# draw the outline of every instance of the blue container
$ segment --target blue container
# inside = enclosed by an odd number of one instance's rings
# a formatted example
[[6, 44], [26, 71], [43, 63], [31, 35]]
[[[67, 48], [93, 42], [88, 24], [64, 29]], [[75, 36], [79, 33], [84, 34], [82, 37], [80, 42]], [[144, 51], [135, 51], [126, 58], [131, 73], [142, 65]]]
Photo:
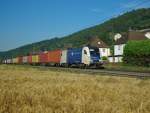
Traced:
[[82, 48], [77, 48], [73, 49], [68, 49], [67, 58], [67, 63], [70, 64], [81, 64], [82, 62]]

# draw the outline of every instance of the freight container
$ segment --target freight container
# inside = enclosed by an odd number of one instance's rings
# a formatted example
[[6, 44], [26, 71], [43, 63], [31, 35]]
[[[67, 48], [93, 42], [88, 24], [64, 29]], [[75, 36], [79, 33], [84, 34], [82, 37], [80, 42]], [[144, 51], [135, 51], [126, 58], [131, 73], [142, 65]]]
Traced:
[[8, 59], [6, 59], [6, 64], [8, 64]]
[[18, 62], [18, 56], [17, 58], [13, 58], [13, 64], [17, 64]]
[[6, 63], [9, 64], [9, 59], [6, 59]]
[[67, 62], [69, 65], [74, 64], [81, 64], [82, 62], [82, 48], [75, 48], [73, 49], [68, 49], [67, 56]]
[[28, 62], [28, 56], [23, 56], [22, 62], [24, 63], [22, 64], [27, 64]]
[[12, 64], [12, 59], [8, 59], [10, 60], [10, 64]]
[[11, 64], [12, 63], [12, 59], [8, 59], [6, 60], [7, 64]]
[[63, 65], [67, 64], [67, 50], [62, 50], [61, 57], [60, 64]]
[[46, 50], [45, 52], [41, 52], [39, 55], [39, 63], [44, 64], [48, 63], [48, 52]]
[[28, 64], [32, 64], [32, 55], [29, 55], [28, 58]]
[[18, 64], [22, 64], [23, 62], [23, 58], [24, 57], [20, 56], [18, 58]]
[[12, 63], [15, 64], [15, 58], [12, 58]]
[[32, 55], [32, 63], [39, 63], [39, 55]]
[[53, 65], [57, 64], [60, 64], [61, 55], [62, 51], [60, 50], [55, 50], [53, 51], [48, 51], [48, 63], [51, 64], [55, 64]]
[[4, 64], [7, 64], [7, 60], [3, 61], [6, 63]]

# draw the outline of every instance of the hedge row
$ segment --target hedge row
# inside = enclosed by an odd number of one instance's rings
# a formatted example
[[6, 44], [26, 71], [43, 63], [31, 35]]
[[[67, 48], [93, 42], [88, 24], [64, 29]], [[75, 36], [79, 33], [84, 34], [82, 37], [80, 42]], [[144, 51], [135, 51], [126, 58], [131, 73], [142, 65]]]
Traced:
[[123, 61], [128, 64], [142, 66], [150, 66], [150, 40], [146, 40], [142, 41], [129, 41], [126, 45], [124, 49], [124, 54]]

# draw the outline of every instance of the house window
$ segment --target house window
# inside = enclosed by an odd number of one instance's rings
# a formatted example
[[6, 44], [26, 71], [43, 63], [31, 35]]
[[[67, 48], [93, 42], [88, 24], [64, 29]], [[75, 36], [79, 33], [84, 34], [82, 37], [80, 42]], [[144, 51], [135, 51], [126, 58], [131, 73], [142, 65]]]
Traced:
[[105, 48], [103, 48], [103, 52], [105, 52]]
[[119, 45], [118, 48], [118, 50], [121, 50], [121, 45]]

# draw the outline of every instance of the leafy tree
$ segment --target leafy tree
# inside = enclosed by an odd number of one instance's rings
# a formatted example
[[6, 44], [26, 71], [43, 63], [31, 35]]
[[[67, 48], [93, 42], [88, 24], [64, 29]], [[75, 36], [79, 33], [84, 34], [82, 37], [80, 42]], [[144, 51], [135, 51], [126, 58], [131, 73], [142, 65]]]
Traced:
[[148, 40], [140, 41], [129, 41], [125, 47], [124, 52], [124, 54], [123, 61], [128, 64], [142, 66], [150, 66], [150, 40], [146, 39]]

